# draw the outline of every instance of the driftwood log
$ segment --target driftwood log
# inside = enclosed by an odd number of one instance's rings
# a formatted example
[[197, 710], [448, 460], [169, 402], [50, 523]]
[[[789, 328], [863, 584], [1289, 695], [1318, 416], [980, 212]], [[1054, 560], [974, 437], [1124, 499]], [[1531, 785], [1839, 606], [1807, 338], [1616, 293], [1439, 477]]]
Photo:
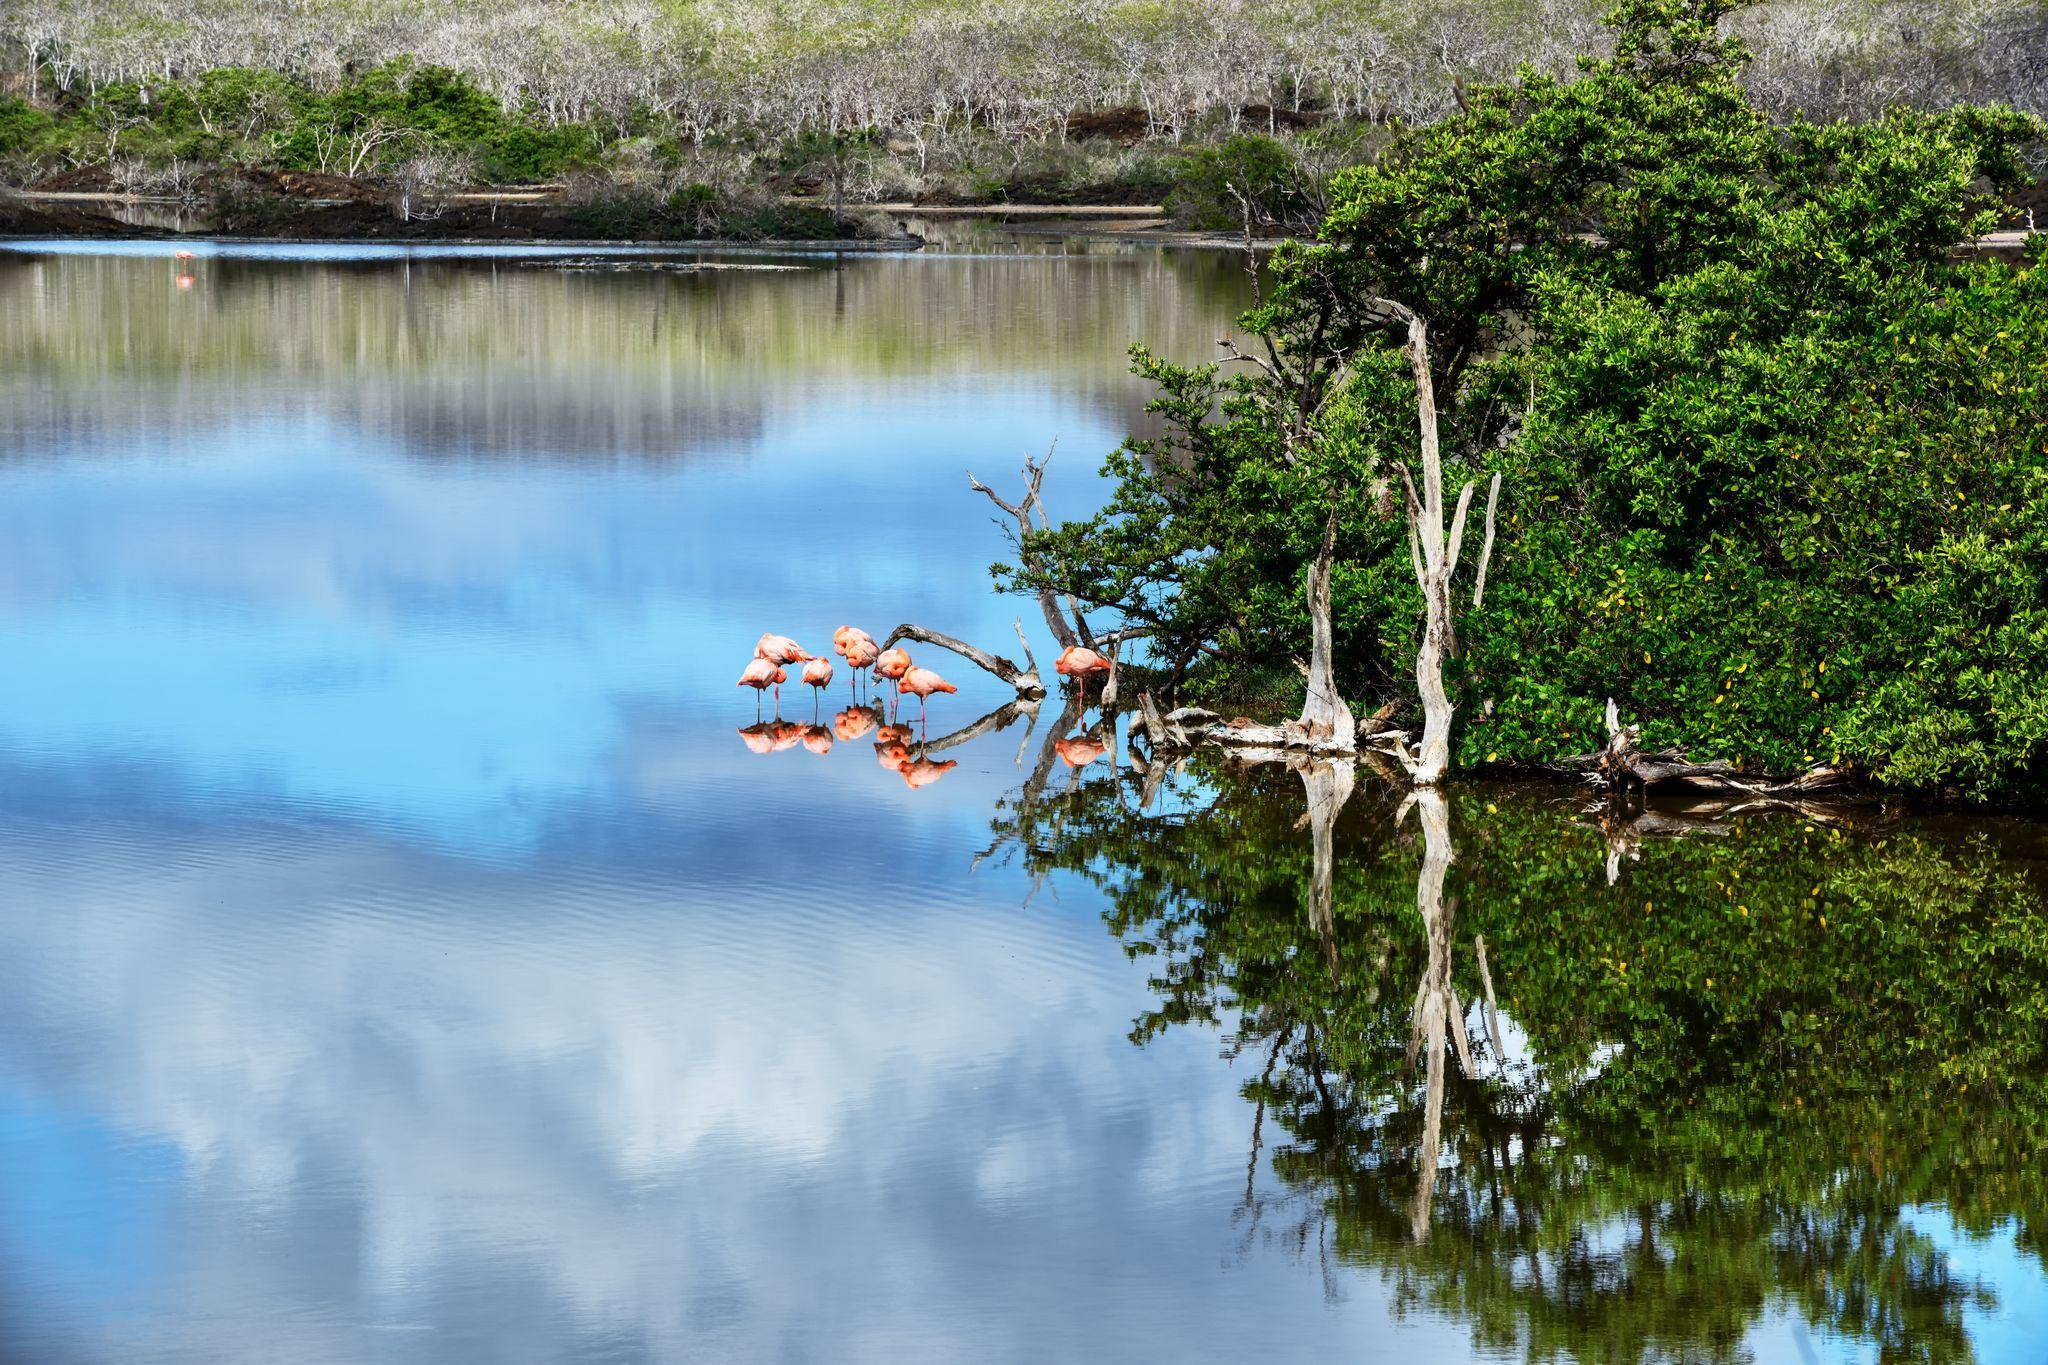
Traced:
[[1597, 786], [1615, 791], [1638, 790], [1677, 786], [1762, 797], [1824, 791], [1847, 784], [1850, 775], [1844, 768], [1821, 766], [1792, 777], [1775, 777], [1741, 772], [1725, 761], [1693, 762], [1677, 749], [1647, 751], [1640, 748], [1640, 725], [1621, 725], [1616, 704], [1610, 697], [1606, 704], [1607, 743], [1599, 750], [1562, 759], [1561, 766]]
[[1183, 707], [1162, 715], [1149, 691], [1140, 695], [1139, 715], [1132, 724], [1132, 737], [1142, 734], [1153, 748], [1171, 752], [1209, 745], [1244, 750], [1274, 751], [1335, 758], [1386, 755], [1401, 757], [1407, 754], [1408, 732], [1390, 726], [1387, 721], [1396, 708], [1391, 704], [1363, 719], [1352, 718], [1352, 734], [1348, 744], [1298, 719], [1269, 725], [1241, 717], [1228, 719], [1215, 712], [1195, 707]]

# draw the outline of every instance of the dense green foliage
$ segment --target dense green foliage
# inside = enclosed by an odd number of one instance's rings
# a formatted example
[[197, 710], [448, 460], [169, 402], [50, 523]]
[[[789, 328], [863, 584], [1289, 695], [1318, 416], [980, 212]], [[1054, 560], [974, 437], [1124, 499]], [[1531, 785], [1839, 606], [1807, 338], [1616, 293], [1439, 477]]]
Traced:
[[1319, 242], [1275, 253], [1270, 297], [1244, 320], [1274, 363], [1229, 374], [1140, 360], [1170, 434], [1112, 457], [1120, 489], [1103, 515], [1041, 537], [1020, 583], [1050, 582], [1158, 627], [1158, 649], [1178, 669], [1271, 668], [1304, 651], [1303, 568], [1329, 506], [1342, 513], [1335, 614], [1348, 688], [1378, 697], [1407, 690], [1419, 604], [1387, 478], [1415, 447], [1414, 398], [1376, 298], [1404, 302], [1427, 318], [1450, 480], [1504, 473], [1502, 520], [1485, 607], [1460, 619], [1461, 760], [1543, 761], [1590, 747], [1607, 696], [1643, 725], [1645, 741], [1780, 772], [1843, 758], [1899, 784], [2014, 795], [2048, 781], [2048, 277], [2037, 251], [2015, 265], [1974, 259], [1954, 247], [1993, 225], [2037, 122], [2011, 111], [1894, 112], [1869, 123], [1772, 122], [1739, 85], [1743, 47], [1717, 34], [1723, 0], [1631, 0], [1616, 11], [1617, 54], [1564, 81], [1537, 75], [1474, 90], [1460, 115], [1400, 138], [1378, 162], [1339, 174]]
[[0, 102], [0, 159], [87, 164], [130, 158], [155, 166], [178, 160], [349, 174], [379, 173], [427, 150], [460, 153], [481, 181], [518, 181], [545, 178], [593, 161], [599, 148], [592, 128], [574, 124], [545, 125], [536, 115], [508, 112], [466, 78], [446, 69], [400, 60], [351, 76], [324, 92], [270, 70], [219, 68], [187, 81], [109, 83], [55, 118], [18, 100]]
[[1164, 206], [1181, 222], [1195, 228], [1265, 232], [1276, 228], [1313, 229], [1317, 215], [1313, 187], [1299, 162], [1284, 143], [1270, 137], [1246, 134], [1177, 158], [1175, 185]]
[[[1482, 936], [1512, 1055], [1494, 1054], [1475, 1003], [1467, 1021], [1476, 1075], [1450, 1062], [1441, 1139], [1449, 1153], [1424, 1150], [1421, 1068], [1407, 1065], [1410, 1007], [1430, 953], [1416, 905], [1420, 837], [1386, 790], [1364, 785], [1337, 822], [1333, 905], [1324, 930], [1308, 902], [1312, 856], [1297, 778], [1273, 769], [1170, 780], [1156, 810], [1133, 798], [1140, 777], [1101, 778], [997, 819], [1032, 871], [1084, 877], [1108, 895], [1108, 928], [1150, 972], [1157, 1005], [1133, 1026], [1136, 1043], [1185, 1026], [1222, 1029], [1243, 1080], [1250, 1142], [1294, 1198], [1279, 1202], [1247, 1190], [1247, 1216], [1277, 1236], [1389, 1274], [1400, 1297], [1469, 1323], [1477, 1347], [1542, 1359], [1738, 1359], [1742, 1333], [1775, 1307], [1895, 1360], [1971, 1360], [1966, 1314], [1980, 1292], [1923, 1231], [1945, 1214], [1969, 1234], [2013, 1239], [2032, 1261], [2048, 1255], [2048, 1028], [2048, 893], [2026, 856], [2028, 831], [1918, 823], [1830, 828], [1791, 813], [1650, 827], [1717, 837], [1643, 838], [1624, 816], [1597, 821], [1527, 790], [1467, 787], [1451, 798], [1450, 969], [1460, 1001], [1484, 999], [1476, 940]], [[1440, 1166], [1423, 1241], [1411, 1232], [1421, 1162]]]

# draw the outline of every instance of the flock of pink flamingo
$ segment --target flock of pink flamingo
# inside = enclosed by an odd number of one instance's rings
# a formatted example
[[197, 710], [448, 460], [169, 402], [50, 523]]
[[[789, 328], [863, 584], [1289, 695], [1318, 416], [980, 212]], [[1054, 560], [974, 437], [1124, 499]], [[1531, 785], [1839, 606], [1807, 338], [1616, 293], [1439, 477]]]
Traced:
[[[881, 650], [870, 635], [855, 626], [840, 626], [833, 635], [834, 651], [847, 661], [850, 670], [849, 685], [856, 688], [862, 672], [872, 666], [874, 678], [895, 681], [897, 694], [919, 696], [921, 724], [924, 720], [928, 698], [935, 693], [957, 693], [958, 688], [931, 669], [914, 665], [909, 652], [899, 647]], [[835, 675], [831, 660], [807, 653], [790, 637], [769, 632], [758, 640], [753, 656], [738, 679], [737, 685], [756, 689], [758, 714], [759, 693], [773, 687], [779, 715], [779, 688], [787, 679], [787, 667], [802, 662], [801, 683], [813, 687], [820, 697]]]
[[[916, 694], [920, 701], [920, 729], [925, 723], [928, 700], [934, 693], [957, 693], [958, 689], [934, 670], [916, 665], [908, 651], [899, 647], [881, 649], [868, 633], [854, 626], [841, 626], [833, 633], [833, 651], [846, 662], [855, 703], [835, 715], [830, 730], [815, 721], [808, 725], [779, 718], [780, 686], [789, 680], [789, 667], [802, 664], [798, 681], [814, 689], [814, 704], [832, 682], [836, 671], [830, 659], [809, 654], [790, 636], [764, 632], [735, 685], [756, 690], [757, 722], [738, 731], [751, 752], [766, 754], [799, 746], [820, 756], [830, 751], [835, 741], [850, 742], [876, 731], [875, 751], [882, 767], [898, 773], [912, 790], [930, 785], [958, 764], [913, 753], [909, 724], [883, 723], [880, 705], [858, 703], [862, 680], [893, 680], [897, 697]], [[1085, 689], [1088, 675], [1111, 672], [1112, 664], [1095, 650], [1069, 645], [1055, 662], [1055, 671]], [[1055, 745], [1062, 759], [1073, 767], [1083, 766], [1107, 752], [1101, 740], [1076, 736]], [[761, 694], [773, 690], [776, 718], [767, 722], [759, 718]], [[896, 697], [890, 699], [893, 718]]]

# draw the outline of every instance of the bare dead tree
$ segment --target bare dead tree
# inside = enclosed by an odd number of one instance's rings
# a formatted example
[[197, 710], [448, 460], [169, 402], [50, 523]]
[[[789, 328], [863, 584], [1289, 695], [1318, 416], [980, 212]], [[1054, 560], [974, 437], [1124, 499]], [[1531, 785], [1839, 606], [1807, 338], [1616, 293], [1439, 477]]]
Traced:
[[[1023, 495], [1014, 503], [1002, 497], [968, 471], [970, 487], [988, 498], [994, 505], [1014, 520], [1014, 528], [1004, 527], [1006, 536], [1018, 555], [1020, 566], [1030, 573], [1035, 557], [1028, 548], [1029, 537], [1050, 527], [1041, 494], [1045, 470], [1057, 447], [1056, 440], [1043, 457], [1026, 457], [1022, 470], [1025, 483]], [[1040, 587], [1037, 595], [1047, 626], [1062, 649], [1079, 644], [1092, 648], [1097, 646], [1081, 608], [1072, 594], [1060, 595], [1049, 587]]]
[[[1391, 317], [1405, 324], [1408, 339], [1403, 349], [1415, 382], [1423, 488], [1419, 496], [1407, 464], [1399, 466], [1405, 501], [1411, 563], [1424, 598], [1425, 620], [1416, 662], [1416, 682], [1426, 717], [1422, 740], [1403, 760], [1412, 782], [1421, 787], [1440, 783], [1449, 768], [1449, 737], [1453, 708], [1443, 684], [1442, 661], [1456, 649], [1450, 591], [1459, 558], [1468, 514], [1476, 483], [1469, 480], [1462, 490], [1447, 532], [1437, 412], [1430, 367], [1427, 324], [1414, 310], [1394, 300], [1380, 299], [1376, 304]], [[1480, 605], [1493, 541], [1499, 482], [1496, 473], [1488, 502], [1485, 538], [1475, 586], [1474, 605]]]
[[1303, 709], [1298, 722], [1306, 737], [1336, 749], [1349, 750], [1355, 746], [1357, 729], [1356, 718], [1337, 691], [1334, 674], [1331, 588], [1338, 512], [1334, 506], [1327, 516], [1318, 553], [1307, 576], [1307, 593], [1311, 622], [1311, 652]]

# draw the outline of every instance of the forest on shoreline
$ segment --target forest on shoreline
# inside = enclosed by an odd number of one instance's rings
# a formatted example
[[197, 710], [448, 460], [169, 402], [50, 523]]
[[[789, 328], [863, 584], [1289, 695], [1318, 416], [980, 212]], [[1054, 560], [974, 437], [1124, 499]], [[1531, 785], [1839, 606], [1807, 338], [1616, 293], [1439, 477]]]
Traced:
[[[163, 195], [212, 205], [216, 219], [258, 229], [308, 196], [373, 201], [408, 219], [455, 189], [544, 181], [561, 185], [574, 230], [588, 236], [843, 235], [851, 205], [902, 200], [953, 204], [1166, 202], [1188, 226], [1236, 226], [1218, 184], [1256, 177], [1262, 228], [1312, 230], [1333, 172], [1377, 157], [1398, 132], [1456, 114], [1473, 87], [1529, 70], [1556, 77], [1610, 46], [1599, 0], [1480, 0], [1458, 5], [1322, 0], [1205, 5], [1019, 0], [884, 5], [874, 0], [575, 3], [225, 0], [19, 0], [0, 13], [0, 185]], [[1753, 102], [1774, 117], [1867, 118], [1886, 108], [1995, 104], [2048, 113], [2048, 6], [2004, 0], [1783, 0], [1733, 18], [1754, 57], [1740, 77]], [[789, 208], [792, 194], [819, 199], [828, 210]]]
[[1753, 59], [1731, 19], [1743, 0], [1623, 0], [1612, 13], [1613, 51], [1560, 80], [1534, 71], [1470, 90], [1457, 114], [1397, 136], [1373, 161], [1334, 176], [1317, 236], [1276, 250], [1259, 300], [1215, 363], [1186, 366], [1136, 352], [1166, 434], [1129, 442], [1106, 463], [1117, 489], [1095, 516], [1023, 532], [999, 583], [1103, 613], [1121, 640], [1141, 636], [1160, 696], [1277, 711], [1308, 699], [1271, 741], [1336, 753], [1384, 747], [1421, 787], [1456, 769], [1582, 769], [1619, 787], [1677, 781], [1757, 789], [1862, 780], [1974, 800], [2036, 801], [2048, 787], [2048, 236], [2033, 234], [2016, 264], [1955, 251], [2011, 215], [2044, 124], [2013, 107], [1973, 106], [1826, 122], [1774, 116], [1740, 80]]

